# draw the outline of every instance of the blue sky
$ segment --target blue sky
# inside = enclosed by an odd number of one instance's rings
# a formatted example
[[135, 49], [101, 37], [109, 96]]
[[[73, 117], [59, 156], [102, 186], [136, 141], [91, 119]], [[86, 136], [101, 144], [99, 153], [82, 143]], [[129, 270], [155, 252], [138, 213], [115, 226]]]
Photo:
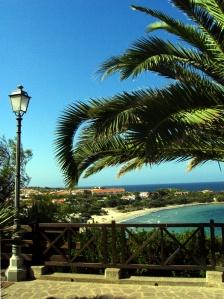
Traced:
[[[86, 101], [90, 98], [107, 97], [119, 92], [132, 90], [147, 87], [158, 87], [164, 85], [166, 81], [153, 74], [145, 74], [134, 80], [120, 81], [117, 75], [102, 81], [95, 75], [98, 68], [103, 61], [113, 55], [121, 53], [133, 42], [144, 35], [145, 26], [154, 20], [150, 17], [130, 9], [131, 4], [154, 7], [165, 11], [175, 17], [184, 17], [169, 5], [167, 0], [160, 1], [156, 0], [72, 0], [0, 0], [0, 135], [12, 139], [15, 135], [16, 122], [9, 103], [8, 94], [20, 84], [24, 85], [25, 89], [32, 97], [28, 111], [23, 120], [22, 141], [24, 148], [31, 148], [34, 156], [26, 169], [32, 178], [30, 185], [34, 186], [63, 186], [63, 178], [54, 156], [54, 135], [57, 119], [67, 105], [78, 100]], [[145, 167], [141, 170], [132, 172], [117, 180], [115, 168], [111, 168], [89, 178], [80, 180], [80, 185], [95, 185], [93, 186], [132, 184], [213, 181], [223, 181], [223, 175], [219, 170], [217, 163], [209, 163], [189, 173], [185, 173], [186, 163], [167, 163], [151, 168]], [[164, 37], [172, 40], [172, 36], [167, 36], [163, 33], [159, 33]]]

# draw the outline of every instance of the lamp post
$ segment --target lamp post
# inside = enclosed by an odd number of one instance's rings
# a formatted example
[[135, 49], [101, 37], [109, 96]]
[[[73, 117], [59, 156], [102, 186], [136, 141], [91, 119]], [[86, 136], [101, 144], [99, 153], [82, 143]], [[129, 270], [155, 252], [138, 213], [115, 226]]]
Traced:
[[21, 124], [23, 115], [26, 113], [29, 103], [31, 97], [29, 96], [27, 92], [23, 90], [23, 86], [18, 86], [16, 90], [9, 95], [13, 112], [15, 113], [17, 122], [17, 130], [16, 153], [16, 160], [15, 183], [15, 192], [14, 205], [15, 209], [14, 226], [13, 240], [12, 251], [12, 255], [10, 259], [10, 264], [7, 270], [6, 269], [6, 274], [7, 280], [12, 281], [20, 281], [26, 279], [26, 270], [23, 264], [23, 260], [21, 256], [21, 245], [20, 226], [19, 213], [20, 205], [19, 207], [20, 199], [20, 174], [21, 152]]

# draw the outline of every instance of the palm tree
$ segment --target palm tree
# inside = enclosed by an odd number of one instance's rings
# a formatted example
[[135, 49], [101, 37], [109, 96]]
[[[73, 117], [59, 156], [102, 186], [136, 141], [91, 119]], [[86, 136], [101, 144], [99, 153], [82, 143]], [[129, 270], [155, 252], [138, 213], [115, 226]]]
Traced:
[[7, 227], [11, 225], [12, 225], [13, 221], [13, 217], [15, 216], [15, 210], [8, 201], [4, 203], [0, 203], [0, 231], [5, 229]]
[[[103, 78], [114, 73], [119, 73], [122, 80], [132, 77], [136, 77], [143, 72], [151, 71], [173, 80], [166, 87], [159, 89], [148, 89], [119, 94], [107, 99], [95, 99], [85, 103], [72, 104], [67, 107], [58, 121], [56, 135], [56, 157], [65, 176], [66, 183], [71, 186], [78, 181], [81, 174], [87, 176], [108, 166], [117, 165], [123, 165], [118, 175], [146, 164], [150, 165], [166, 161], [193, 159], [190, 168], [209, 160], [224, 161], [223, 135], [224, 73], [223, 69], [224, 55], [224, 0], [169, 0], [172, 4], [182, 11], [192, 22], [184, 23], [156, 10], [138, 6], [131, 6], [136, 10], [157, 18], [159, 21], [149, 25], [146, 31], [164, 30], [176, 36], [180, 41], [176, 43], [152, 36], [138, 40], [122, 54], [111, 58], [104, 62], [99, 71]], [[78, 140], [73, 147], [74, 139], [80, 126], [81, 130]]]

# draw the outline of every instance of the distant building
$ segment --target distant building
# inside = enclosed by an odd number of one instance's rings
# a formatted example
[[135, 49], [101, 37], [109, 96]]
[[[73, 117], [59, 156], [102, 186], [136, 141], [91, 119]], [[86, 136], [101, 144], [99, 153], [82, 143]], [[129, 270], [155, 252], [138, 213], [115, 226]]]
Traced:
[[62, 198], [56, 198], [58, 199], [53, 199], [51, 200], [53, 204], [54, 203], [60, 204], [65, 203], [66, 199]]
[[94, 195], [101, 196], [110, 195], [114, 195], [121, 194], [125, 192], [125, 189], [123, 188], [92, 188], [94, 189], [90, 189], [91, 194]]
[[135, 200], [136, 196], [133, 194], [127, 194], [129, 195], [124, 195], [120, 198], [123, 200]]
[[55, 191], [49, 192], [49, 194], [60, 195], [69, 195], [72, 193], [70, 191], [66, 190], [59, 190]]
[[30, 196], [34, 195], [38, 195], [42, 194], [40, 191], [32, 189], [24, 188], [22, 188], [21, 191], [21, 197], [24, 198], [30, 198]]
[[71, 193], [73, 195], [80, 195], [81, 194], [82, 195], [87, 194], [91, 194], [91, 190], [89, 189], [74, 189], [76, 190], [72, 190]]
[[148, 198], [149, 196], [149, 192], [140, 192], [139, 195], [140, 198]]
[[207, 193], [213, 193], [213, 191], [211, 190], [203, 190], [200, 192], [204, 194]]

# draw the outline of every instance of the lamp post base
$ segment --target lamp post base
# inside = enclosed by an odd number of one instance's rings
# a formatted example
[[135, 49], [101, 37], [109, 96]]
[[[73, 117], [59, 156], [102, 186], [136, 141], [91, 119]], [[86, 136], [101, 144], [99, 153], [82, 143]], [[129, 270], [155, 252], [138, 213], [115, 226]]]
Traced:
[[5, 274], [7, 278], [8, 281], [22, 281], [26, 280], [27, 276], [27, 271], [23, 264], [23, 259], [21, 256], [21, 251], [20, 246], [16, 245], [12, 245], [13, 249], [12, 251], [13, 251], [12, 255], [10, 259], [10, 263], [8, 268], [7, 269]]

